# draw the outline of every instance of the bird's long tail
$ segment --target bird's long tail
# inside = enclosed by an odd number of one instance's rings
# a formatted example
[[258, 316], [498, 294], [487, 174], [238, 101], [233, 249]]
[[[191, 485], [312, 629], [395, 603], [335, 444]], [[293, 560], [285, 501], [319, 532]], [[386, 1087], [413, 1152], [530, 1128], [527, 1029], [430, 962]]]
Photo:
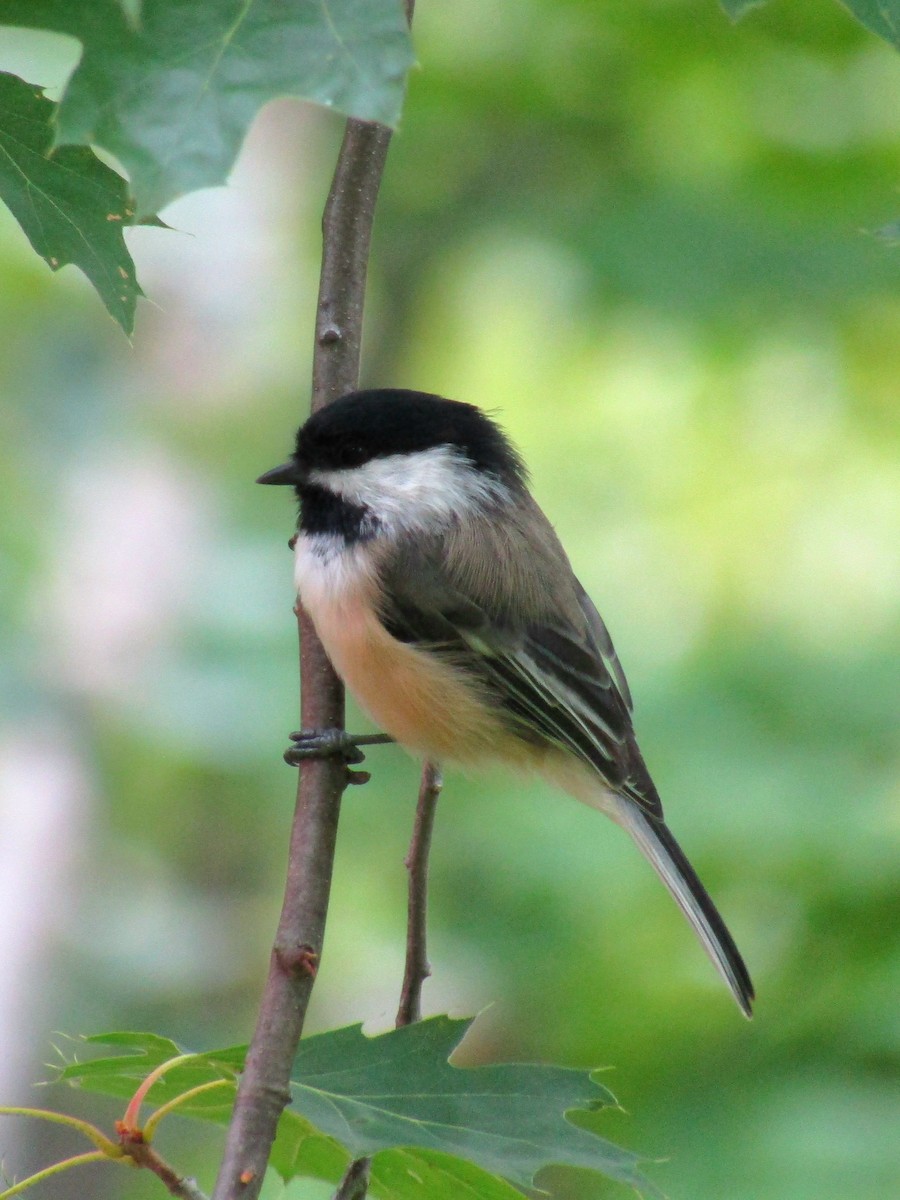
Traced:
[[705, 950], [730, 989], [745, 1016], [751, 1017], [754, 988], [744, 961], [722, 918], [690, 863], [665, 823], [646, 814], [633, 801], [619, 795], [615, 816], [618, 821], [631, 835], [640, 849], [665, 884], [695, 930]]

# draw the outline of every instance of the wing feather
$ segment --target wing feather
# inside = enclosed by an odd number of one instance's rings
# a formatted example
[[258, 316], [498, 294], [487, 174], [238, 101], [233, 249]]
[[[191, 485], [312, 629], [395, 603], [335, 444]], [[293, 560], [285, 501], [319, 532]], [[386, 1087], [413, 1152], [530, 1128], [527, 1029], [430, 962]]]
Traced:
[[406, 547], [383, 569], [383, 623], [394, 638], [427, 648], [473, 676], [497, 702], [513, 732], [529, 741], [543, 740], [568, 750], [593, 769], [610, 789], [628, 794], [646, 813], [661, 815], [660, 801], [636, 745], [632, 724], [630, 691], [605, 626], [573, 575], [573, 610], [585, 617], [581, 626], [556, 612], [520, 625], [492, 617], [487, 601], [463, 590], [449, 574], [440, 545]]

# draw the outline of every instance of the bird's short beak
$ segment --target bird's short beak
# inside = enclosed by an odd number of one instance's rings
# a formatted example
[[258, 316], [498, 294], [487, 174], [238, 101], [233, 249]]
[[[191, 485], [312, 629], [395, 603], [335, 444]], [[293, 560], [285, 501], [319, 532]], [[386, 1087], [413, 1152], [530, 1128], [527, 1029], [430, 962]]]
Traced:
[[256, 482], [260, 484], [271, 485], [297, 485], [300, 481], [300, 474], [294, 461], [289, 461], [268, 471], [259, 477]]

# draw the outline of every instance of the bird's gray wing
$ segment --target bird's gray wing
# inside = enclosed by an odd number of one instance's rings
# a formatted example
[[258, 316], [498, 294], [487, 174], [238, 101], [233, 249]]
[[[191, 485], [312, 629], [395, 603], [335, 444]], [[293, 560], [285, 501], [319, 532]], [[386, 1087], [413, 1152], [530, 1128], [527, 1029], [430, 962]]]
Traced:
[[580, 628], [560, 614], [547, 614], [521, 625], [495, 619], [483, 598], [477, 597], [449, 576], [438, 545], [402, 549], [382, 570], [382, 620], [389, 633], [403, 642], [424, 646], [475, 677], [495, 699], [513, 731], [527, 740], [545, 740], [566, 749], [593, 768], [609, 788], [627, 796], [652, 816], [661, 815], [661, 805], [635, 742], [630, 709], [630, 693], [604, 624], [579, 585], [577, 600], [586, 620]]
[[597, 651], [618, 689], [629, 711], [633, 712], [633, 701], [628, 683], [607, 627], [586, 591], [576, 579], [578, 601]]
[[568, 750], [591, 767], [617, 797], [615, 818], [627, 829], [676, 900], [745, 1014], [750, 1015], [754, 991], [746, 966], [720, 914], [663, 819], [661, 802], [634, 739], [629, 689], [605, 625], [578, 583], [563, 601], [565, 612], [543, 613], [518, 625], [505, 614], [512, 606], [493, 603], [453, 577], [439, 544], [423, 545], [396, 554], [383, 575], [385, 626], [393, 636], [446, 656], [458, 669], [470, 672], [488, 690], [508, 719], [510, 728], [527, 740], [541, 739]]

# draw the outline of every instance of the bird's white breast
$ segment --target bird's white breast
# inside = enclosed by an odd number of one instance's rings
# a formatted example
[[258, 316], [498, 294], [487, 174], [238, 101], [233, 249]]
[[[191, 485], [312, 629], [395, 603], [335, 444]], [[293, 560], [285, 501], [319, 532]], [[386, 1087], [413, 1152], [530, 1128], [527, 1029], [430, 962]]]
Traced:
[[296, 539], [294, 577], [297, 594], [312, 617], [334, 606], [340, 608], [348, 604], [359, 604], [364, 598], [371, 601], [376, 581], [376, 568], [368, 544], [348, 545], [341, 534], [301, 534]]
[[365, 543], [349, 547], [339, 535], [299, 535], [295, 547], [295, 565], [298, 596], [310, 616], [333, 665], [359, 703], [383, 730], [416, 754], [442, 761], [475, 762], [494, 756], [507, 736], [494, 712], [454, 667], [424, 649], [395, 640], [386, 630], [378, 614], [378, 582], [370, 547]]

